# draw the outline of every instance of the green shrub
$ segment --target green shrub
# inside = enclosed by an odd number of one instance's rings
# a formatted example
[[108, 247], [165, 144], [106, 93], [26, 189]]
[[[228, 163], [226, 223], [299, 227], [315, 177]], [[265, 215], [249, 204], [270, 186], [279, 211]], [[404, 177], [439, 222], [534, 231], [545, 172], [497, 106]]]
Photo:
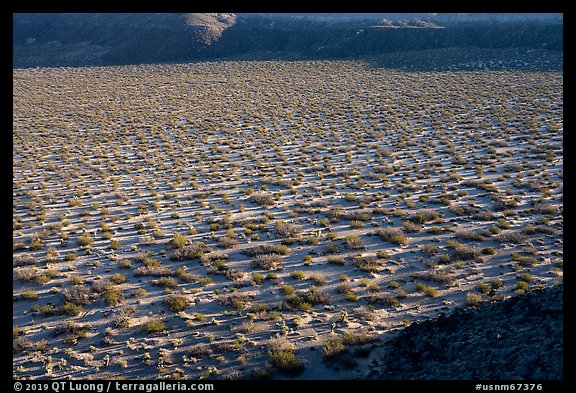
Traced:
[[327, 255], [327, 263], [340, 265], [344, 265], [345, 263], [345, 258], [342, 256], [329, 255], [328, 257]]
[[493, 289], [497, 289], [502, 287], [503, 285], [503, 281], [499, 278], [495, 278], [490, 281], [490, 284]]
[[90, 232], [84, 232], [77, 240], [78, 244], [81, 246], [90, 246], [95, 242], [89, 233]]
[[171, 311], [176, 312], [180, 312], [184, 310], [189, 304], [189, 300], [186, 298], [182, 296], [172, 296], [167, 299], [164, 302]]
[[520, 265], [525, 266], [533, 266], [538, 264], [538, 260], [534, 257], [530, 256], [523, 256], [517, 253], [513, 253], [512, 255], [512, 259], [513, 261], [517, 261]]
[[188, 240], [187, 237], [179, 233], [174, 233], [172, 238], [169, 243], [168, 248], [169, 249], [183, 249], [186, 244]]
[[424, 293], [425, 294], [430, 297], [437, 297], [440, 293], [440, 291], [434, 287], [428, 286], [420, 282], [416, 284], [416, 286], [417, 290]]
[[152, 282], [156, 285], [161, 286], [165, 288], [175, 288], [178, 284], [176, 279], [172, 277], [162, 277]]
[[346, 246], [350, 249], [360, 249], [365, 247], [365, 246], [362, 240], [359, 235], [350, 235], [345, 237]]
[[523, 281], [518, 281], [516, 284], [516, 288], [525, 291], [527, 291], [529, 287], [529, 284], [527, 282]]
[[26, 290], [22, 292], [23, 293], [19, 296], [23, 299], [28, 300], [34, 300], [38, 299], [39, 296], [37, 292], [33, 290]]
[[125, 299], [124, 298], [123, 294], [119, 291], [115, 290], [111, 290], [106, 292], [105, 291], [104, 298], [105, 301], [108, 306], [114, 306], [123, 303]]
[[122, 274], [118, 273], [115, 273], [110, 277], [110, 281], [116, 284], [122, 284], [127, 282], [127, 277]]
[[379, 236], [384, 240], [393, 243], [401, 245], [408, 245], [408, 239], [404, 233], [400, 228], [378, 228], [375, 233]]
[[306, 278], [306, 274], [303, 271], [299, 270], [295, 270], [290, 273], [290, 275], [291, 277], [299, 280], [303, 280]]
[[166, 330], [166, 326], [162, 320], [158, 318], [151, 318], [151, 319], [142, 325], [142, 327], [143, 331], [149, 334], [152, 334], [164, 332]]
[[297, 358], [295, 354], [295, 350], [289, 349], [283, 349], [285, 350], [270, 351], [269, 354], [272, 363], [279, 371], [281, 373], [288, 376], [296, 376], [301, 374], [305, 370], [303, 363]]
[[322, 347], [322, 353], [326, 359], [331, 359], [345, 351], [347, 347], [343, 342], [340, 337], [334, 337], [326, 340]]
[[495, 255], [496, 253], [496, 252], [494, 248], [495, 247], [490, 246], [483, 248], [481, 251], [482, 254], [487, 255]]
[[83, 307], [80, 305], [75, 304], [71, 302], [65, 302], [63, 306], [62, 306], [60, 310], [62, 314], [64, 314], [76, 316], [80, 315], [83, 311]]
[[482, 296], [476, 293], [475, 293], [470, 292], [466, 294], [466, 299], [465, 297], [466, 304], [470, 307], [476, 307], [480, 306], [483, 302]]

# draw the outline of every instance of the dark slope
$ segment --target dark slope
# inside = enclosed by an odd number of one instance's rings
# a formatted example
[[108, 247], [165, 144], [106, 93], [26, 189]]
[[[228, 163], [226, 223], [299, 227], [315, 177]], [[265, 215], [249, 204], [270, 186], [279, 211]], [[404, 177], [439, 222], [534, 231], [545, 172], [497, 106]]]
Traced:
[[302, 58], [315, 59], [369, 56], [394, 52], [456, 47], [493, 48], [528, 48], [558, 51], [562, 49], [562, 16], [557, 14], [496, 14], [492, 15], [482, 14], [466, 15], [454, 14], [205, 14], [15, 14], [13, 18], [14, 67], [130, 64], [240, 58]]
[[221, 37], [222, 31], [235, 22], [234, 16], [226, 14], [141, 14], [15, 14], [13, 20], [14, 67], [46, 66], [65, 66], [152, 63], [191, 60]]
[[563, 287], [558, 286], [497, 302], [472, 310], [461, 310], [449, 315], [411, 325], [388, 343], [385, 353], [371, 364], [368, 378], [405, 380], [412, 379], [446, 380], [450, 379], [509, 380], [554, 380], [563, 379]]

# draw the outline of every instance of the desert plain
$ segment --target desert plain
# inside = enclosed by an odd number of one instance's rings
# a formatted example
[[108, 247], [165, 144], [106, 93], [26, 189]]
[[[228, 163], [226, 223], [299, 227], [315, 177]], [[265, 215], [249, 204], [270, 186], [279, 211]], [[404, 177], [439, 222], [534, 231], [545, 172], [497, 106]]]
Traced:
[[363, 378], [364, 367], [379, 344], [408, 325], [465, 307], [476, 307], [563, 283], [563, 72], [530, 70], [414, 71], [381, 68], [362, 61], [332, 61], [240, 61], [107, 67], [20, 69], [13, 70], [13, 374], [15, 378], [126, 379], [310, 379]]

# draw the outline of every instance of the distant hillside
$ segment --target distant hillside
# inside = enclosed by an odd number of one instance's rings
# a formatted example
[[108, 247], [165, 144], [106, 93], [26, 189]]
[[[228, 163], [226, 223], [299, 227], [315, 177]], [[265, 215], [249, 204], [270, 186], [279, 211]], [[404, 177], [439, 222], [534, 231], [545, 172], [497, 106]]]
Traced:
[[100, 65], [191, 61], [206, 59], [251, 58], [344, 58], [404, 51], [456, 47], [495, 48], [529, 48], [562, 51], [562, 14], [235, 14], [62, 14], [13, 14], [13, 67]]
[[219, 39], [223, 31], [235, 22], [235, 17], [230, 14], [99, 14], [14, 14], [13, 23], [14, 67], [46, 66], [64, 66], [149, 63], [193, 60], [202, 51]]

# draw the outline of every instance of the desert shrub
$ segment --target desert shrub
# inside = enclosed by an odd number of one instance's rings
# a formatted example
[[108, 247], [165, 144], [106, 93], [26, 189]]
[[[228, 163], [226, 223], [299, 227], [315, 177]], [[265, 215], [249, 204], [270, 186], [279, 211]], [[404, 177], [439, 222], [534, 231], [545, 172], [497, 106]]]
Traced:
[[338, 237], [338, 235], [334, 232], [330, 232], [326, 234], [326, 239], [332, 241], [336, 240]]
[[485, 294], [489, 293], [492, 288], [489, 284], [485, 283], [480, 283], [476, 285], [476, 289], [483, 294]]
[[35, 264], [39, 261], [34, 257], [28, 254], [22, 254], [13, 257], [13, 265], [14, 267], [27, 265], [31, 265]]
[[77, 240], [78, 244], [81, 246], [91, 246], [94, 242], [94, 241], [89, 232], [84, 232]]
[[67, 302], [81, 306], [89, 304], [93, 298], [92, 292], [89, 288], [82, 286], [74, 286], [69, 288], [63, 288], [60, 293], [66, 303]]
[[359, 220], [352, 220], [350, 224], [350, 227], [353, 229], [359, 229], [364, 227], [364, 222]]
[[447, 285], [453, 285], [457, 280], [447, 272], [442, 270], [427, 270], [429, 271], [415, 273], [414, 276], [415, 278], [419, 278], [424, 280], [436, 282], [443, 283]]
[[200, 258], [202, 256], [206, 253], [210, 251], [206, 244], [202, 242], [193, 242], [182, 247], [183, 248], [176, 249], [170, 259], [175, 260], [192, 260], [196, 258]]
[[132, 296], [136, 297], [137, 298], [145, 297], [148, 293], [148, 291], [143, 288], [137, 288], [132, 292]]
[[162, 320], [163, 319], [157, 318], [152, 318], [142, 325], [142, 330], [147, 333], [150, 334], [160, 333], [165, 331], [166, 330], [166, 326]]
[[437, 212], [431, 209], [421, 209], [409, 217], [409, 220], [415, 223], [422, 224], [429, 222], [441, 220], [442, 216]]
[[326, 340], [322, 347], [322, 353], [326, 359], [331, 359], [345, 351], [347, 347], [344, 344], [340, 337], [334, 337]]
[[118, 262], [118, 266], [122, 269], [128, 269], [132, 268], [132, 265], [130, 261], [128, 260], [121, 260]]
[[281, 338], [279, 339], [271, 339], [268, 345], [268, 354], [272, 363], [278, 370], [282, 374], [293, 377], [301, 374], [304, 370], [304, 364], [296, 356], [296, 349], [294, 345], [286, 340]]
[[440, 294], [439, 290], [433, 287], [429, 286], [426, 285], [420, 282], [416, 284], [416, 289], [430, 297], [436, 297]]
[[176, 312], [180, 312], [184, 310], [189, 304], [191, 302], [186, 298], [187, 297], [174, 295], [164, 300], [164, 303], [171, 311]]
[[435, 235], [439, 235], [443, 233], [443, 228], [439, 226], [433, 226], [429, 228], [428, 227], [427, 232]]
[[480, 306], [483, 302], [482, 296], [479, 294], [468, 292], [465, 299], [467, 306], [472, 307], [476, 307]]
[[517, 253], [513, 253], [511, 257], [512, 257], [512, 260], [518, 262], [520, 265], [525, 266], [534, 266], [538, 264], [538, 260], [535, 257], [531, 256], [523, 256]]
[[276, 234], [285, 238], [290, 238], [295, 237], [301, 232], [301, 228], [298, 226], [288, 222], [282, 221], [277, 221], [275, 224], [275, 230]]
[[349, 283], [341, 283], [343, 284], [339, 284], [336, 288], [336, 291], [343, 294], [345, 299], [349, 301], [356, 302], [358, 299], [357, 295], [351, 287]]
[[326, 248], [326, 252], [330, 254], [336, 254], [340, 253], [340, 248], [338, 245], [334, 244], [328, 244]]
[[199, 343], [192, 346], [188, 349], [188, 353], [190, 357], [198, 359], [203, 359], [212, 356], [213, 352], [210, 346], [206, 344], [200, 343]]
[[238, 243], [238, 240], [235, 239], [227, 236], [224, 236], [218, 239], [218, 246], [224, 248], [231, 248], [235, 247]]
[[306, 274], [301, 270], [295, 270], [290, 273], [290, 275], [291, 277], [299, 280], [303, 280], [306, 278]]
[[115, 306], [124, 302], [125, 299], [123, 294], [118, 290], [111, 290], [104, 293], [104, 299], [107, 305], [110, 306]]
[[482, 254], [487, 255], [495, 255], [496, 253], [496, 252], [494, 248], [495, 247], [490, 246], [483, 248], [481, 251]]
[[278, 245], [272, 245], [268, 244], [266, 245], [262, 245], [254, 248], [242, 250], [242, 254], [246, 255], [250, 257], [254, 257], [258, 255], [271, 254], [287, 255], [290, 254], [290, 248], [284, 245], [276, 244]]
[[480, 234], [470, 230], [460, 230], [455, 233], [456, 237], [464, 240], [473, 241], [482, 241], [486, 239]]
[[408, 239], [404, 233], [400, 228], [378, 228], [375, 233], [379, 236], [384, 240], [393, 243], [401, 245], [408, 245]]
[[181, 249], [185, 247], [188, 241], [188, 239], [186, 236], [179, 233], [173, 233], [173, 238], [169, 241], [167, 249]]
[[138, 277], [141, 276], [167, 276], [172, 274], [171, 270], [167, 267], [161, 266], [144, 266], [134, 269], [134, 275]]
[[247, 308], [251, 303], [254, 298], [254, 294], [249, 294], [231, 293], [233, 294], [223, 295], [219, 296], [217, 300], [220, 305], [232, 307], [237, 310], [241, 310]]
[[27, 300], [37, 300], [39, 296], [37, 292], [33, 290], [24, 290], [20, 295], [21, 298]]
[[361, 249], [365, 247], [364, 243], [359, 235], [347, 235], [345, 239], [346, 245], [348, 249]]
[[519, 280], [527, 282], [527, 283], [532, 282], [533, 278], [533, 277], [530, 273], [526, 273], [526, 272], [518, 275], [517, 277]]
[[253, 273], [251, 278], [252, 282], [256, 285], [262, 285], [264, 282], [264, 276], [260, 273]]
[[339, 255], [329, 255], [326, 257], [326, 261], [329, 263], [331, 263], [337, 265], [343, 265], [346, 263], [346, 259], [343, 256]]
[[357, 266], [359, 270], [370, 273], [376, 273], [380, 272], [383, 262], [383, 261], [373, 256], [362, 256], [353, 258], [354, 262]]
[[120, 242], [116, 239], [112, 239], [109, 246], [108, 247], [109, 249], [116, 250], [120, 247]]
[[309, 279], [313, 281], [315, 285], [319, 285], [320, 286], [326, 284], [327, 280], [325, 277], [315, 274], [309, 276]]
[[231, 281], [240, 282], [244, 280], [246, 276], [246, 274], [243, 270], [237, 269], [227, 269], [226, 274], [225, 274], [227, 278], [231, 280]]
[[420, 247], [420, 250], [423, 254], [428, 255], [433, 255], [437, 253], [438, 253], [439, 249], [436, 245], [430, 244], [425, 244]]
[[398, 298], [393, 296], [388, 293], [382, 292], [378, 292], [380, 293], [375, 293], [369, 296], [367, 299], [370, 304], [375, 304], [387, 307], [397, 307], [401, 304]]
[[110, 281], [116, 284], [122, 284], [128, 281], [127, 277], [122, 274], [118, 273], [114, 273], [110, 278]]
[[36, 267], [27, 267], [25, 268], [17, 268], [13, 270], [14, 278], [14, 279], [22, 281], [32, 281], [38, 275]]
[[290, 295], [294, 293], [295, 293], [295, 288], [290, 285], [285, 284], [280, 287], [281, 292], [285, 295]]
[[75, 304], [71, 302], [65, 302], [60, 309], [60, 313], [63, 314], [72, 315], [77, 316], [81, 314], [84, 309], [82, 306]]
[[493, 289], [497, 289], [502, 287], [503, 285], [503, 281], [499, 278], [495, 278], [490, 281], [490, 284]]
[[529, 284], [525, 281], [518, 281], [517, 283], [516, 281], [516, 286], [517, 290], [521, 290], [522, 292], [520, 293], [523, 293], [529, 289]]
[[55, 337], [65, 334], [71, 335], [80, 338], [85, 337], [91, 329], [88, 324], [83, 324], [73, 321], [68, 321], [60, 325], [55, 328], [53, 333]]
[[402, 226], [402, 230], [408, 233], [416, 233], [420, 231], [420, 226], [416, 224], [411, 221], [405, 220], [407, 221], [403, 221]]
[[178, 286], [177, 280], [175, 278], [171, 277], [161, 277], [158, 279], [153, 281], [153, 284], [158, 286], [162, 286], [164, 288], [174, 288]]
[[274, 205], [275, 201], [274, 196], [271, 194], [263, 192], [257, 192], [250, 195], [249, 198], [250, 201], [264, 207], [268, 207]]
[[499, 234], [497, 237], [498, 242], [502, 243], [506, 243], [517, 244], [522, 243], [527, 240], [527, 236], [521, 232], [519, 231], [507, 231]]
[[259, 268], [267, 270], [275, 270], [281, 268], [282, 262], [280, 255], [276, 254], [262, 254], [256, 256], [254, 261], [252, 263], [254, 268]]
[[447, 242], [447, 246], [455, 251], [455, 258], [463, 261], [467, 260], [471, 260], [477, 258], [480, 254], [479, 250], [474, 247], [464, 245], [454, 240], [450, 240]]

